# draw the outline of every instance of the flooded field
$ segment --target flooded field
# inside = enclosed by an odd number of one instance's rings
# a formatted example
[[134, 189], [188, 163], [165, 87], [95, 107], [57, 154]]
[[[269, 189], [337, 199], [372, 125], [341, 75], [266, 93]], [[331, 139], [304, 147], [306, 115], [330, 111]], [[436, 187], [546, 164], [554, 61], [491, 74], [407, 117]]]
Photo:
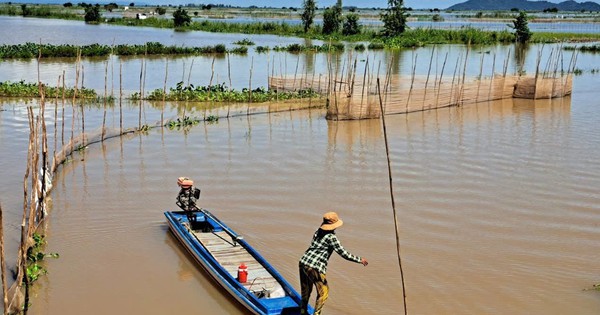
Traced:
[[[402, 297], [381, 120], [327, 122], [324, 109], [223, 118], [184, 130], [157, 129], [89, 146], [58, 170], [51, 195], [52, 207], [46, 226], [48, 244], [45, 251], [60, 253], [60, 258], [47, 260], [48, 275], [34, 285], [31, 314], [247, 314], [197, 266], [168, 230], [162, 211], [175, 209], [176, 177], [189, 175], [203, 191], [199, 204], [216, 214], [254, 246], [299, 290], [297, 263], [325, 211], [337, 211], [346, 223], [337, 233], [345, 248], [370, 260], [367, 268], [332, 257], [328, 276], [332, 292], [323, 312], [334, 315], [359, 314], [401, 314]], [[600, 152], [598, 74], [592, 71], [600, 56], [580, 54], [578, 64], [583, 73], [573, 79], [573, 97], [551, 100], [508, 100], [386, 117], [391, 156], [409, 314], [597, 314], [600, 309], [600, 292], [585, 290], [600, 282]], [[26, 106], [40, 107], [37, 101], [3, 100], [0, 106], [0, 195], [4, 216], [9, 264], [13, 264], [19, 237], [23, 178], [28, 130]], [[490, 73], [494, 54], [498, 64], [508, 55], [513, 70], [523, 61], [527, 72], [534, 71], [539, 46], [532, 46], [527, 54], [516, 57], [509, 46], [495, 46], [471, 51], [472, 74], [477, 75], [481, 58]], [[37, 80], [37, 62], [24, 61], [0, 62], [0, 80]], [[246, 86], [248, 64], [255, 56], [257, 85], [266, 85], [267, 57], [250, 54], [235, 60], [237, 86]], [[275, 61], [290, 73], [296, 67], [324, 71], [326, 56], [282, 55]], [[370, 54], [371, 60], [396, 60], [393, 68], [396, 73], [410, 73], [413, 53], [409, 52]], [[73, 76], [73, 62], [48, 60], [40, 65], [43, 79], [54, 83], [63, 70]], [[84, 60], [87, 87], [104, 86], [104, 61]], [[149, 61], [148, 87], [163, 87], [165, 60]], [[192, 81], [208, 85], [206, 66], [213, 58], [196, 56]], [[101, 106], [85, 106], [86, 128], [93, 130], [100, 126], [103, 113]], [[138, 89], [140, 59], [131, 59], [123, 65], [129, 69], [126, 90]], [[165, 118], [180, 116], [184, 105], [196, 116], [205, 110], [197, 104], [167, 104]], [[138, 103], [124, 102], [125, 126], [138, 126]], [[433, 50], [439, 68], [447, 52], [457, 59], [465, 50], [456, 45]], [[432, 47], [414, 51], [420, 60], [416, 72], [426, 74]], [[192, 58], [181, 58], [173, 83], [187, 77]], [[144, 121], [150, 123], [160, 119], [160, 107], [144, 104]], [[108, 125], [118, 128], [118, 108], [109, 109]], [[219, 60], [220, 74], [227, 70], [227, 61]], [[54, 119], [47, 120], [50, 135], [54, 134]], [[53, 117], [54, 105], [48, 105], [48, 117]], [[71, 110], [67, 105], [65, 120], [70, 122]]]

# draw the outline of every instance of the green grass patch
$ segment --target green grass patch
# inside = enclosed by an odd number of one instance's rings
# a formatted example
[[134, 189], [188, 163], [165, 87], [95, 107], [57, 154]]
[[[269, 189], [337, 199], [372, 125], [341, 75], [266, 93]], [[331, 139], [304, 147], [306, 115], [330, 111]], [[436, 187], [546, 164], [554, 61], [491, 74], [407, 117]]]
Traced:
[[[279, 93], [273, 90], [268, 90], [262, 87], [251, 90], [246, 88], [239, 90], [229, 89], [224, 83], [208, 86], [201, 86], [195, 87], [194, 85], [184, 86], [183, 82], [179, 82], [175, 88], [170, 88], [165, 95], [162, 89], [156, 89], [144, 98], [150, 100], [163, 100], [163, 98], [168, 101], [188, 101], [211, 102], [254, 102], [258, 103], [279, 100], [283, 100], [311, 98], [320, 96], [312, 90], [302, 90], [294, 92], [283, 92]], [[132, 94], [131, 99], [136, 100], [140, 99], [139, 93]]]
[[[29, 97], [34, 98], [41, 97], [38, 83], [27, 83], [23, 80], [16, 82], [9, 82], [11, 81], [0, 82], [0, 97]], [[77, 90], [77, 98], [90, 99], [99, 99], [98, 95], [94, 89], [81, 88]], [[63, 87], [56, 88], [58, 87], [45, 86], [45, 97], [48, 98], [62, 97], [63, 93]], [[74, 88], [65, 88], [64, 91], [65, 97], [72, 98], [75, 92]]]
[[76, 57], [79, 53], [85, 57], [95, 57], [108, 56], [112, 54], [121, 56], [144, 55], [194, 55], [231, 53], [238, 54], [247, 54], [247, 46], [238, 47], [228, 50], [224, 44], [218, 44], [214, 46], [193, 47], [171, 46], [166, 46], [158, 42], [149, 42], [143, 45], [130, 45], [124, 44], [114, 46], [95, 44], [79, 46], [66, 44], [60, 45], [43, 44], [29, 43], [13, 45], [0, 45], [0, 59], [26, 59], [37, 58], [40, 53], [42, 58], [66, 57]]

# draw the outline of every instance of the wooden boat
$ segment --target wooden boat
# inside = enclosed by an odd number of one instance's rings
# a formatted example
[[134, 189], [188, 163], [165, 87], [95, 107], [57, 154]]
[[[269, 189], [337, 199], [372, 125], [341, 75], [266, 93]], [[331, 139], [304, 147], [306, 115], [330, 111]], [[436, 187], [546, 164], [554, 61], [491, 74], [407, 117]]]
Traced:
[[[200, 209], [192, 212], [176, 211], [166, 211], [165, 215], [171, 231], [195, 259], [206, 271], [213, 278], [237, 300], [254, 314], [267, 315], [287, 315], [300, 314], [301, 298], [297, 291], [278, 273], [274, 267], [270, 264], [240, 236], [229, 228], [206, 209]], [[238, 282], [238, 269], [242, 263], [246, 265], [248, 270], [246, 282]], [[312, 314], [312, 308], [308, 311]]]

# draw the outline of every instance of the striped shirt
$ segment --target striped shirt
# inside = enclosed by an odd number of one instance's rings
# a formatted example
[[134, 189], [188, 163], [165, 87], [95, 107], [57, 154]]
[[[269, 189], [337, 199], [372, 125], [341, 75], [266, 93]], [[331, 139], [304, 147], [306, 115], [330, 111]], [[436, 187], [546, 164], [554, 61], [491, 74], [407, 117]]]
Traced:
[[326, 274], [328, 261], [333, 251], [337, 253], [346, 260], [353, 261], [359, 263], [362, 261], [361, 257], [353, 255], [344, 249], [334, 232], [330, 232], [319, 238], [319, 229], [314, 235], [311, 243], [309, 247], [301, 258], [299, 264], [304, 266], [313, 268], [317, 270], [322, 274]]

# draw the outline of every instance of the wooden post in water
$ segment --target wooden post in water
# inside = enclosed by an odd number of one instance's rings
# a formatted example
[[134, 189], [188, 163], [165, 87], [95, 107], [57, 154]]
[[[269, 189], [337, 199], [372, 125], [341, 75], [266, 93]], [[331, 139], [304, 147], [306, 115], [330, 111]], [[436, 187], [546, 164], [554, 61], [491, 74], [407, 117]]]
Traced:
[[250, 103], [252, 103], [252, 84], [253, 66], [253, 61], [254, 57], [252, 57], [251, 62], [250, 74], [249, 79], [249, 103], [247, 109], [247, 114], [249, 114], [250, 108]]
[[160, 125], [162, 126], [166, 125], [164, 123], [164, 113], [166, 102], [166, 90], [168, 75], [168, 68], [169, 62], [168, 64], [168, 59], [165, 59], [165, 76], [163, 88], [162, 108], [161, 109], [161, 121]]
[[409, 111], [409, 106], [411, 98], [413, 88], [415, 79], [416, 71], [416, 67], [418, 55], [417, 53], [416, 55], [413, 49], [413, 64], [411, 76], [411, 84], [410, 86], [406, 104], [406, 113], [410, 112]]
[[494, 81], [495, 81], [495, 72], [496, 55], [494, 52], [493, 59], [493, 63], [491, 71], [491, 75], [489, 87], [488, 92], [487, 101], [490, 101], [492, 98], [491, 94]]
[[[230, 93], [232, 89], [231, 70], [230, 59], [230, 55], [231, 54], [227, 53], [228, 72], [229, 84], [229, 89]], [[231, 102], [228, 102], [227, 117], [228, 119], [230, 116], [230, 112]]]
[[479, 101], [480, 90], [481, 84], [483, 77], [483, 68], [484, 58], [484, 54], [481, 54], [480, 63], [480, 69], [478, 79], [477, 91], [476, 96], [475, 103], [478, 103]]
[[8, 314], [8, 310], [9, 306], [8, 301], [8, 290], [7, 285], [6, 268], [5, 253], [4, 249], [5, 247], [4, 243], [3, 220], [3, 211], [0, 203], [0, 264], [2, 284], [3, 298], [3, 305], [4, 315]]
[[122, 67], [123, 63], [121, 59], [120, 61], [119, 74], [119, 101], [119, 120], [120, 130], [120, 134], [123, 134], [123, 117], [122, 106], [123, 92], [123, 88], [122, 83], [123, 85], [122, 74]]
[[64, 148], [64, 136], [65, 116], [65, 99], [66, 95], [65, 76], [65, 70], [63, 70], [62, 79], [62, 108], [61, 115], [62, 113], [61, 126], [61, 148]]
[[396, 241], [396, 247], [402, 287], [403, 300], [404, 314], [407, 315], [406, 294], [404, 275], [402, 266], [401, 253], [399, 230], [399, 226], [397, 217], [397, 213], [395, 205], [394, 193], [393, 186], [393, 181], [391, 167], [391, 163], [389, 153], [389, 146], [387, 136], [387, 131], [385, 119], [384, 108], [381, 93], [379, 78], [377, 78], [377, 90], [379, 97], [379, 105], [380, 105], [382, 125], [386, 150], [387, 164], [388, 170], [389, 184], [389, 188], [394, 221]]
[[[424, 110], [425, 108], [425, 103], [427, 99], [427, 94], [429, 79], [431, 71], [432, 63], [435, 50], [435, 46], [433, 46], [433, 47], [430, 58], [428, 71], [425, 84], [424, 91], [422, 106], [422, 108], [420, 109]], [[427, 107], [430, 108], [430, 106]]]
[[439, 105], [439, 98], [441, 90], [441, 85], [443, 80], [443, 76], [447, 60], [448, 56], [448, 51], [445, 55], [444, 61], [442, 67], [439, 79], [437, 85], [437, 92], [435, 104], [435, 107], [437, 108], [441, 107]]
[[107, 87], [108, 79], [107, 81], [108, 69], [108, 62], [105, 62], [105, 84], [104, 91], [103, 112], [103, 119], [102, 124], [101, 141], [103, 142], [105, 138], [106, 132], [106, 124], [107, 104], [108, 94]]

